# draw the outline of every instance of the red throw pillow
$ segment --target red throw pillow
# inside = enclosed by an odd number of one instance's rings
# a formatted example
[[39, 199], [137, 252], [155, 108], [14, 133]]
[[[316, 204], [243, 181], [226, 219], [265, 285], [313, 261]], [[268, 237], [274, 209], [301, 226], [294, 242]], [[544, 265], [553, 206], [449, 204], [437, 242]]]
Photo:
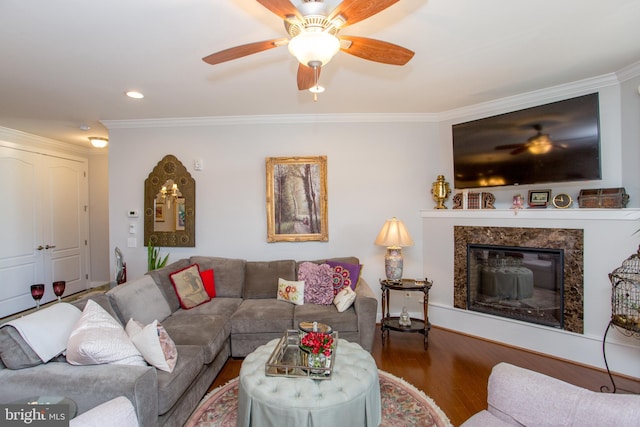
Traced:
[[210, 298], [215, 298], [216, 296], [215, 286], [214, 271], [213, 269], [208, 269], [210, 270], [201, 271], [200, 274], [206, 293], [208, 294]]

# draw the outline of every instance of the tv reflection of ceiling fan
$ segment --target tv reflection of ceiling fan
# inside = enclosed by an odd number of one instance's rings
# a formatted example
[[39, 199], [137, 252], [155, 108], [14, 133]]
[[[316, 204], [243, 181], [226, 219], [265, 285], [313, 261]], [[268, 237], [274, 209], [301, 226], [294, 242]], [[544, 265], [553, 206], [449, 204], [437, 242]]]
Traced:
[[553, 141], [548, 134], [542, 132], [542, 125], [538, 124], [534, 124], [532, 127], [536, 130], [536, 134], [523, 143], [502, 145], [495, 147], [496, 150], [509, 149], [513, 150], [509, 153], [512, 155], [516, 155], [527, 151], [535, 155], [548, 153], [553, 148], [567, 149], [567, 146], [563, 144], [558, 144]]
[[284, 24], [289, 37], [256, 42], [234, 47], [214, 53], [203, 58], [205, 62], [212, 65], [236, 59], [288, 44], [289, 52], [299, 60], [297, 76], [298, 90], [308, 89], [316, 94], [323, 91], [318, 82], [321, 67], [327, 64], [339, 50], [361, 58], [376, 62], [395, 65], [404, 65], [413, 57], [414, 52], [400, 46], [386, 42], [357, 36], [338, 35], [341, 29], [370, 17], [380, 12], [399, 1], [400, 0], [344, 0], [332, 10], [328, 10], [328, 5], [322, 0], [303, 0], [297, 9], [289, 0], [256, 0], [262, 5], [284, 20]]

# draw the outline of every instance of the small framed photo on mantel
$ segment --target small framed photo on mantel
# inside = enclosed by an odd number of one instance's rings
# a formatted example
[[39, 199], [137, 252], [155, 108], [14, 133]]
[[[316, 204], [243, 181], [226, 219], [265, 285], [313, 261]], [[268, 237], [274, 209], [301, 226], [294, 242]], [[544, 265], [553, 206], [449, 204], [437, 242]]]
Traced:
[[529, 190], [528, 195], [528, 204], [529, 208], [546, 208], [549, 204], [551, 196], [551, 189], [546, 189], [544, 190]]

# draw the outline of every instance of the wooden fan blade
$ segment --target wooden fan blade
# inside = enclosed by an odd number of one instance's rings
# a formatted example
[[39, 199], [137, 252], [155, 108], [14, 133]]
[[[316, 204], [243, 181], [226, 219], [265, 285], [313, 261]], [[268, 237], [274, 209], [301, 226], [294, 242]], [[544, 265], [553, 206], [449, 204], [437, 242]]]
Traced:
[[353, 36], [340, 36], [339, 38], [350, 43], [348, 47], [341, 47], [341, 50], [349, 54], [372, 61], [394, 65], [404, 65], [414, 56], [414, 52], [405, 48], [391, 43], [363, 37]]
[[354, 0], [343, 0], [329, 15], [330, 20], [340, 15], [347, 21], [345, 25], [351, 25], [365, 19], [378, 13], [399, 1], [400, 0], [376, 0], [372, 1]]
[[[297, 84], [299, 90], [306, 90], [312, 87], [316, 84], [314, 73], [314, 68], [306, 66], [302, 64], [299, 64], [297, 76]], [[321, 68], [319, 66], [317, 71], [319, 79]]]
[[299, 11], [297, 9], [289, 0], [257, 0], [258, 2], [273, 13], [286, 20], [288, 16], [295, 16], [300, 19], [302, 18]]
[[226, 49], [212, 54], [203, 58], [203, 61], [211, 65], [213, 65], [247, 56], [280, 46], [287, 43], [289, 39], [283, 38], [275, 39], [251, 43]]

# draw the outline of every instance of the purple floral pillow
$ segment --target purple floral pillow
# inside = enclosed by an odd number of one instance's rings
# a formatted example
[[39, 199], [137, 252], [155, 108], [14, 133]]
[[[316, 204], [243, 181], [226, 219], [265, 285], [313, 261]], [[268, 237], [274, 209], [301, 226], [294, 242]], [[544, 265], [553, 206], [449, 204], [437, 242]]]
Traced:
[[353, 264], [328, 260], [326, 263], [333, 269], [333, 276], [332, 280], [334, 296], [345, 287], [348, 286], [353, 290], [355, 290], [359, 279], [362, 266], [361, 264]]
[[332, 268], [327, 264], [323, 264], [319, 265], [311, 262], [304, 262], [300, 264], [298, 274], [298, 281], [305, 281], [304, 294], [304, 299], [305, 303], [311, 303], [325, 305], [329, 305], [333, 303], [334, 296], [332, 283], [332, 279], [334, 272]]

